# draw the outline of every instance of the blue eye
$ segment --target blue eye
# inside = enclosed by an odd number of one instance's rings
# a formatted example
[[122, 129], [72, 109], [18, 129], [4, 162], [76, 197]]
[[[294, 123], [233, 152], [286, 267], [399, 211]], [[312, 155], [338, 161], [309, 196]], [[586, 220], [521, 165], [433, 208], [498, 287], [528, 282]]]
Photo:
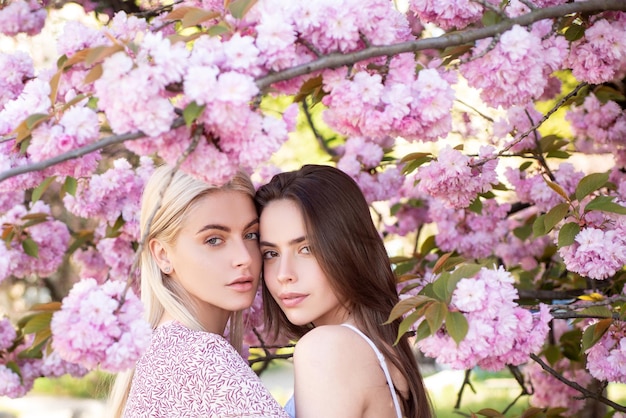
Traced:
[[252, 240], [259, 240], [260, 234], [257, 232], [250, 232], [252, 233], [248, 233], [245, 235], [245, 239]]
[[204, 242], [212, 246], [216, 246], [219, 245], [225, 241], [221, 238], [217, 237], [210, 237]]

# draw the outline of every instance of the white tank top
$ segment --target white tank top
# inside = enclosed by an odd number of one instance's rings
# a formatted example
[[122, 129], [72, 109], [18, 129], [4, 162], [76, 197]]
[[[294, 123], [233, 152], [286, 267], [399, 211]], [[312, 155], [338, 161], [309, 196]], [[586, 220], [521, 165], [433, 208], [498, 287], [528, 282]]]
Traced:
[[385, 358], [383, 355], [369, 337], [368, 337], [362, 332], [357, 328], [352, 325], [343, 323], [341, 325], [351, 329], [359, 335], [368, 343], [375, 353], [386, 378], [387, 382], [395, 408], [397, 418], [403, 418], [398, 398], [390, 374], [389, 370], [386, 364]]

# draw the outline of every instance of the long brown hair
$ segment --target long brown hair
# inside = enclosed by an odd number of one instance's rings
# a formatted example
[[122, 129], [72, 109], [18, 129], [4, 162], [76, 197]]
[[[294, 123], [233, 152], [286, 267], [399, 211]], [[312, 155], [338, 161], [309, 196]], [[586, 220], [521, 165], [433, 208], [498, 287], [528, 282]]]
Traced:
[[[396, 288], [396, 280], [383, 242], [373, 222], [368, 205], [357, 183], [349, 176], [337, 168], [321, 165], [304, 165], [300, 170], [276, 174], [270, 182], [257, 190], [255, 201], [259, 215], [272, 200], [288, 199], [296, 203], [302, 212], [308, 239], [317, 260], [340, 301], [345, 301], [359, 328], [370, 337], [385, 356], [404, 375], [409, 387], [409, 398], [401, 397], [405, 416], [412, 418], [430, 418], [432, 414], [431, 407], [414, 354], [406, 333], [394, 347], [398, 332], [400, 319], [387, 325], [383, 325], [392, 309], [399, 300]], [[292, 325], [264, 285], [263, 298], [266, 328], [275, 336], [281, 331], [296, 339], [304, 335], [310, 327]]]

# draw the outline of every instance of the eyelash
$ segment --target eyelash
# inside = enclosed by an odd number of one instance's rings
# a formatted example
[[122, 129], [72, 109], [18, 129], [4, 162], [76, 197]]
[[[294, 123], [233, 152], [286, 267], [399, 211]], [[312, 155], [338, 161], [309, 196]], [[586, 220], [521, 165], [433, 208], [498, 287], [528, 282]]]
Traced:
[[[222, 238], [218, 237], [210, 237], [204, 242], [212, 246], [217, 246], [226, 241]], [[259, 239], [259, 233], [257, 232], [249, 232], [244, 235], [244, 239], [258, 241]], [[216, 242], [217, 240], [221, 241], [217, 244]]]

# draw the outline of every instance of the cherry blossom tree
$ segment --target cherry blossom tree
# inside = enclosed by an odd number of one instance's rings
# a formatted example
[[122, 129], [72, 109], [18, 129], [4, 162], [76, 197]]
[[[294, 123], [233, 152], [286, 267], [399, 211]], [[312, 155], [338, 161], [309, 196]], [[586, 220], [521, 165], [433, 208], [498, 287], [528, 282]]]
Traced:
[[[277, 169], [271, 159], [286, 143], [314, 138], [325, 159], [353, 177], [363, 190], [384, 238], [403, 250], [391, 255], [401, 299], [389, 319], [403, 317], [401, 332], [415, 333], [417, 350], [454, 369], [512, 370], [530, 404], [525, 416], [573, 416], [583, 409], [586, 398], [607, 406], [614, 416], [624, 416], [626, 408], [605, 396], [608, 382], [626, 383], [626, 113], [626, 3], [622, 0], [410, 0], [403, 4], [386, 0], [281, 1], [277, 0], [187, 0], [171, 3], [79, 0], [94, 24], [68, 20], [56, 42], [58, 58], [51, 67], [36, 68], [32, 57], [22, 52], [0, 52], [0, 213], [4, 245], [0, 245], [0, 278], [3, 287], [46, 289], [22, 315], [0, 318], [0, 396], [23, 397], [38, 376], [81, 375], [96, 368], [116, 372], [131, 367], [148, 343], [150, 334], [137, 293], [137, 251], [143, 247], [137, 216], [142, 187], [157, 163], [166, 162], [210, 183], [222, 184], [240, 167], [266, 181]], [[33, 36], [41, 31], [51, 10], [63, 3], [10, 0], [0, 3], [0, 32], [7, 36]], [[262, 347], [267, 357], [250, 362], [268, 361], [277, 357], [263, 336], [259, 303], [250, 310], [248, 345]], [[476, 415], [501, 417], [508, 411], [494, 411], [487, 406]]]

